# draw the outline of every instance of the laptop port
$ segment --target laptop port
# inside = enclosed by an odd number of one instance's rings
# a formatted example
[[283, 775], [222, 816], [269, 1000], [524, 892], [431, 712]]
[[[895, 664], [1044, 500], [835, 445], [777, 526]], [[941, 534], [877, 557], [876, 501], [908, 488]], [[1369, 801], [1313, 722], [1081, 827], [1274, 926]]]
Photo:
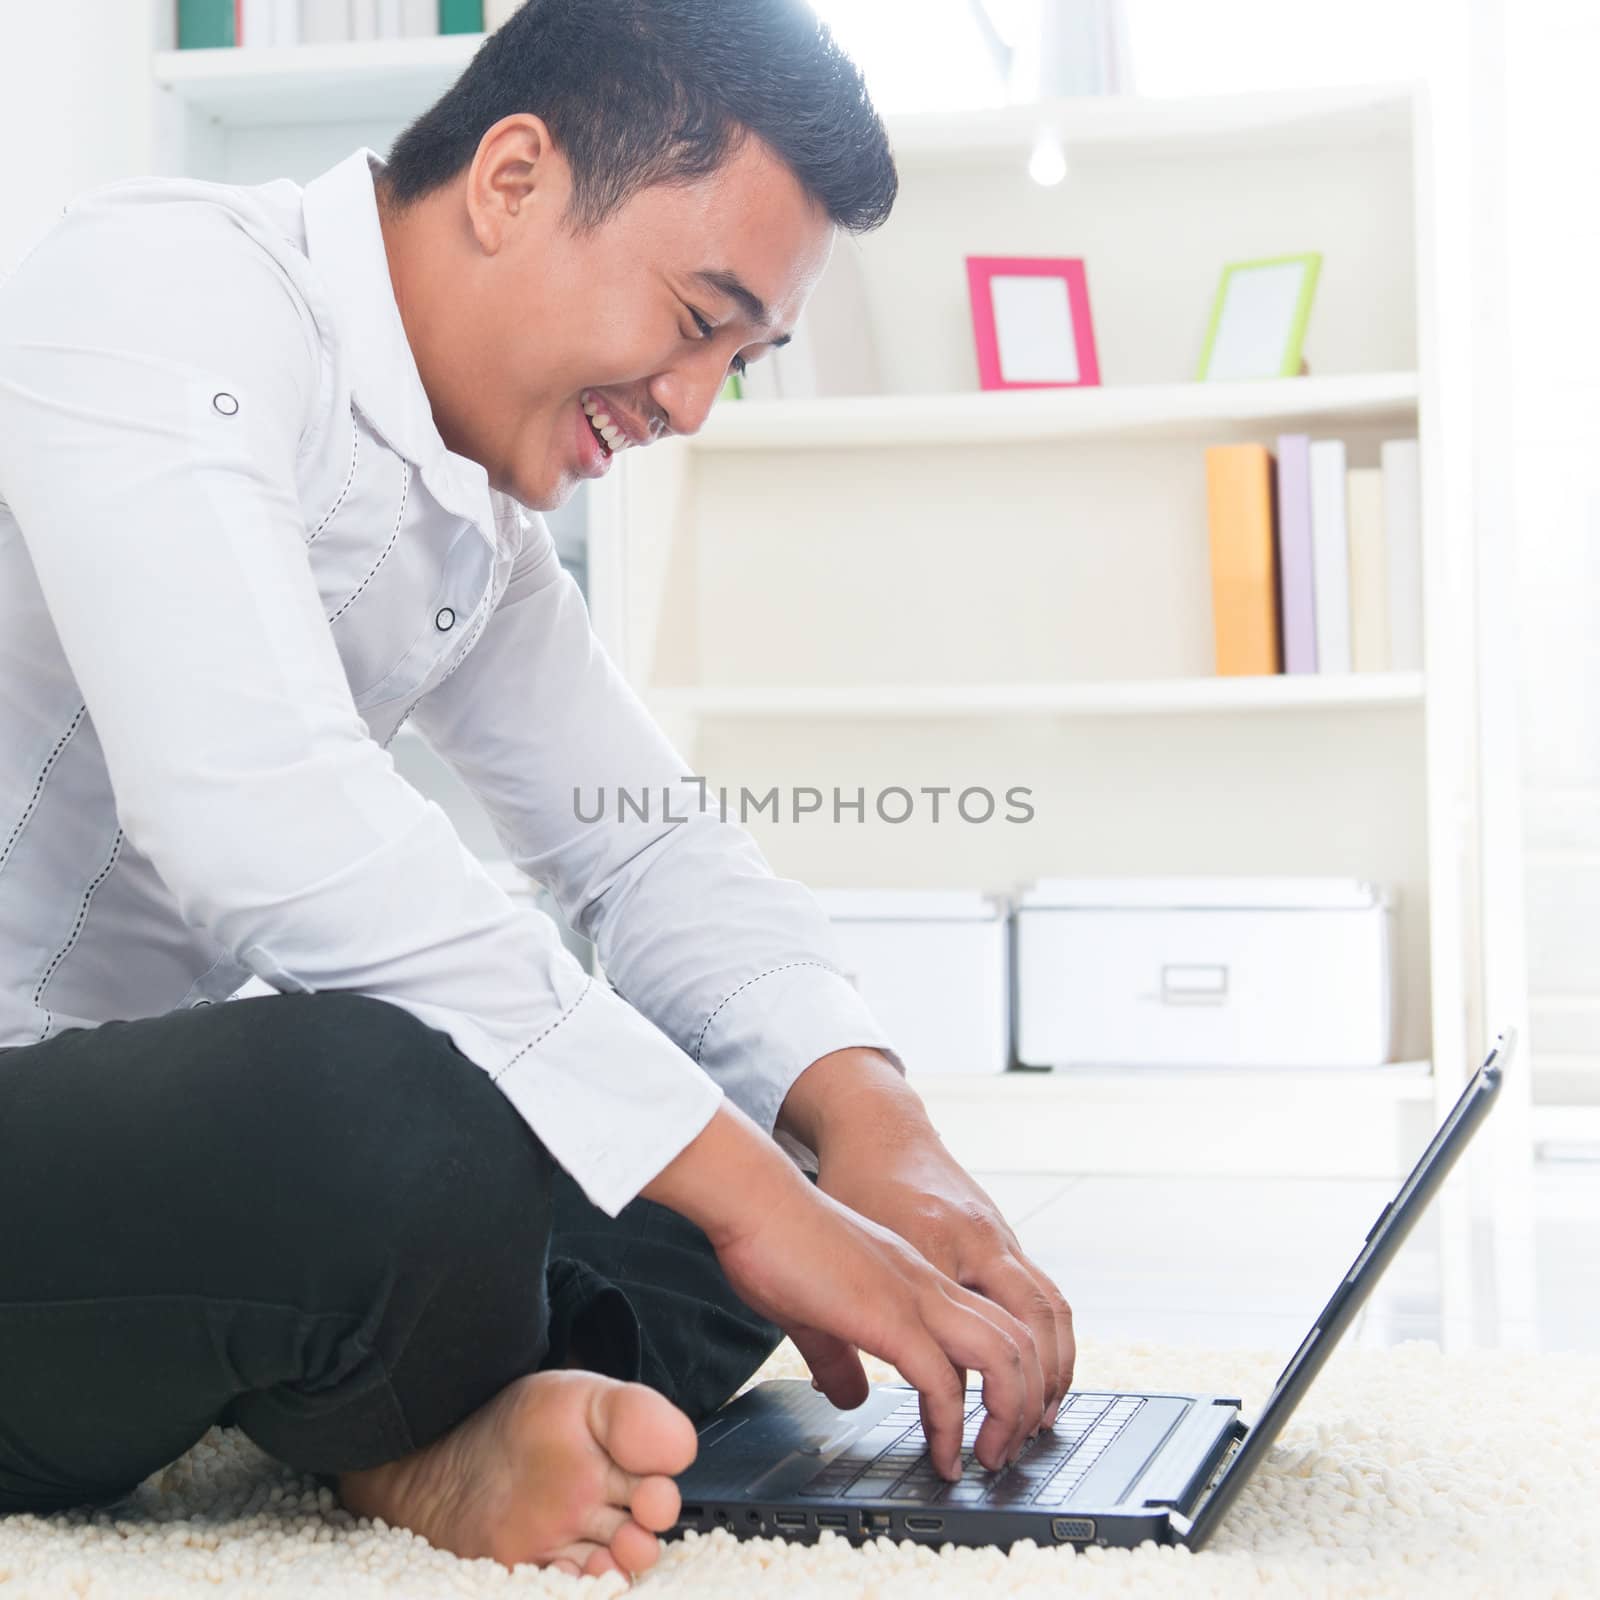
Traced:
[[942, 1518], [938, 1517], [915, 1515], [908, 1515], [905, 1519], [905, 1526], [908, 1532], [926, 1533], [943, 1531], [944, 1523]]
[[704, 1515], [704, 1508], [699, 1505], [683, 1504], [680, 1510], [680, 1521], [700, 1520]]
[[849, 1516], [844, 1513], [824, 1513], [818, 1512], [816, 1519], [819, 1528], [833, 1529], [847, 1531], [849, 1527]]
[[773, 1517], [774, 1524], [780, 1528], [804, 1530], [807, 1526], [807, 1515], [802, 1512], [774, 1512]]
[[1052, 1535], [1059, 1542], [1091, 1541], [1095, 1536], [1096, 1524], [1093, 1518], [1053, 1518], [1051, 1523]]

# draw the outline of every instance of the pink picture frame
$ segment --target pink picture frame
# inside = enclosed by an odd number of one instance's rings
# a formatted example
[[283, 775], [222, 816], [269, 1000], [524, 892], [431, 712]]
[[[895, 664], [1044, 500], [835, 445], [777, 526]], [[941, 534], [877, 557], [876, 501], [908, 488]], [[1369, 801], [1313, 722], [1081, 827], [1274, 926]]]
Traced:
[[981, 389], [986, 390], [1026, 389], [1100, 386], [1100, 376], [1083, 259], [1075, 258], [1021, 258], [968, 256], [966, 264]]

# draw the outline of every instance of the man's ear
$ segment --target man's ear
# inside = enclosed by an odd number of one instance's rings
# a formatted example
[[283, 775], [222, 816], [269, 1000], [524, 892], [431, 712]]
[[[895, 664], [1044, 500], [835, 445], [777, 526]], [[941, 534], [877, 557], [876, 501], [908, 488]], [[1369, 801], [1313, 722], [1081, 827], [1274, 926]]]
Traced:
[[488, 255], [498, 254], [532, 206], [554, 206], [558, 216], [565, 208], [571, 180], [544, 120], [530, 113], [516, 113], [501, 120], [484, 133], [466, 176], [465, 199], [469, 224], [481, 249]]

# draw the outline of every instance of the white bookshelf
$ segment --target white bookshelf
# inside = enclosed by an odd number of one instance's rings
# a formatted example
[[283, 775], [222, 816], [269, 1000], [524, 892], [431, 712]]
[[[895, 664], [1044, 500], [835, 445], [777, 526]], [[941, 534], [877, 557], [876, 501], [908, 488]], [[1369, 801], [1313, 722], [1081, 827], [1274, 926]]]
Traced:
[[[1468, 617], [1450, 606], [1462, 569], [1425, 490], [1429, 655], [1424, 673], [1225, 679], [1213, 675], [1203, 446], [1299, 431], [1347, 440], [1352, 465], [1374, 465], [1383, 438], [1419, 436], [1429, 479], [1445, 472], [1451, 443], [1437, 427], [1426, 288], [1431, 259], [1425, 115], [1407, 86], [1308, 95], [1085, 103], [890, 121], [903, 185], [894, 217], [856, 246], [886, 393], [719, 404], [699, 434], [622, 458], [594, 502], [595, 614], [609, 647], [690, 764], [716, 788], [941, 783], [1030, 783], [1041, 819], [1000, 835], [927, 826], [806, 828], [747, 819], [775, 870], [819, 886], [1012, 889], [1033, 877], [1074, 872], [1321, 874], [1379, 879], [1399, 891], [1401, 1067], [1328, 1076], [1211, 1071], [1162, 1076], [1116, 1073], [917, 1080], [943, 1131], [977, 1165], [1038, 1169], [1065, 1138], [1073, 1170], [1290, 1170], [1369, 1175], [1408, 1164], [1470, 1066], [1462, 911], [1471, 893], [1464, 849], [1473, 829], [1466, 747]], [[969, 253], [1084, 256], [1104, 388], [978, 393], [961, 256]], [[1302, 379], [1208, 386], [1190, 381], [1223, 261], [1314, 248], [1325, 256]], [[1046, 122], [1063, 136], [1070, 176], [1058, 190], [1040, 190], [1023, 175], [1027, 151]]]
[[763, 401], [718, 406], [691, 444], [693, 451], [869, 449], [916, 445], [1039, 442], [1100, 435], [1139, 438], [1219, 440], [1243, 426], [1254, 433], [1269, 428], [1333, 431], [1349, 426], [1415, 429], [1418, 380], [1415, 371], [1208, 385], [1194, 383], [1131, 385], [1122, 388], [840, 397], [811, 400]]
[[914, 684], [890, 686], [749, 688], [736, 686], [653, 690], [651, 707], [677, 719], [750, 718], [940, 719], [1003, 716], [1046, 717], [1095, 717], [1230, 714], [1420, 706], [1425, 691], [1423, 673], [1374, 673], [1335, 676], [1257, 677], [1078, 684]]
[[[916, 1080], [952, 1147], [986, 1169], [1170, 1170], [1392, 1173], [1412, 1157], [1476, 1060], [1477, 811], [1470, 547], [1456, 523], [1471, 462], [1447, 391], [1433, 307], [1449, 269], [1435, 248], [1428, 116], [1407, 85], [1163, 102], [1093, 101], [889, 120], [903, 184], [893, 219], [858, 247], [885, 392], [812, 401], [721, 405], [699, 436], [624, 455], [589, 496], [591, 614], [608, 649], [693, 765], [714, 784], [891, 784], [1022, 781], [1053, 800], [1027, 829], [787, 830], [749, 823], [775, 870], [820, 886], [1010, 888], [1035, 876], [1091, 873], [1343, 875], [1383, 880], [1399, 891], [1401, 1066], [1346, 1073], [1080, 1073]], [[1283, 431], [1346, 438], [1354, 465], [1374, 465], [1382, 439], [1416, 434], [1422, 441], [1427, 665], [1423, 674], [1227, 680], [1212, 676], [1202, 447]], [[154, 169], [237, 183], [308, 179], [365, 143], [381, 150], [454, 79], [482, 40], [473, 36], [262, 51], [154, 52]], [[978, 394], [961, 255], [1083, 255], [1105, 388], [1096, 391]], [[1222, 263], [1305, 248], [1325, 254], [1307, 345], [1311, 377], [1213, 388], [1190, 382]], [[1445, 1195], [1445, 1331], [1454, 1338], [1470, 1294], [1463, 1210]], [[1046, 192], [1025, 178], [1026, 151], [1047, 123], [1063, 137], [1069, 180]], [[153, 0], [157, 45], [173, 43], [164, 0]]]

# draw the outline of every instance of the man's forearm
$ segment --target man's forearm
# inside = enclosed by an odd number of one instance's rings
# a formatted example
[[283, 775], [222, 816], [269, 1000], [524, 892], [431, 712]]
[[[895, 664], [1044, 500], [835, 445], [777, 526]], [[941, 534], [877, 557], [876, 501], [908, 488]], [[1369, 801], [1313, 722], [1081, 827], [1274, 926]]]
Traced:
[[830, 1127], [874, 1127], [880, 1137], [892, 1137], [896, 1126], [925, 1133], [930, 1127], [922, 1101], [899, 1070], [880, 1051], [865, 1047], [853, 1047], [832, 1052], [813, 1063], [792, 1083], [776, 1121], [776, 1128], [819, 1154]]

